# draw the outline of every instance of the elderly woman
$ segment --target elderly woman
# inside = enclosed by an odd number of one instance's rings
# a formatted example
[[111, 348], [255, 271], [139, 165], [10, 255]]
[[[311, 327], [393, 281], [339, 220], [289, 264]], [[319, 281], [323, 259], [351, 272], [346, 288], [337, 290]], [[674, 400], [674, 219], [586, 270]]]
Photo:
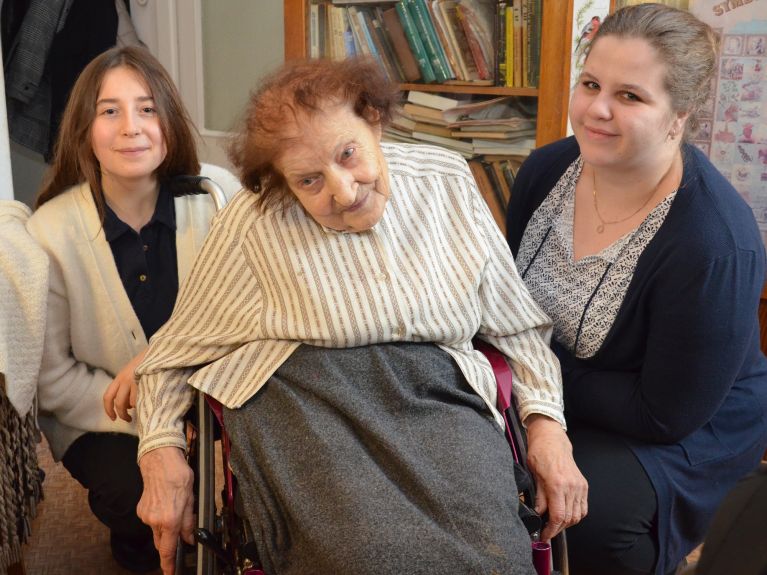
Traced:
[[232, 460], [262, 562], [269, 573], [359, 573], [433, 572], [532, 573], [528, 537], [518, 518], [513, 472], [495, 403], [495, 384], [490, 365], [470, 343], [475, 334], [500, 349], [512, 364], [520, 412], [529, 429], [530, 461], [540, 485], [539, 511], [548, 506], [553, 519], [545, 537], [585, 515], [586, 485], [573, 463], [563, 424], [559, 368], [546, 342], [550, 325], [523, 287], [507, 247], [461, 158], [439, 148], [381, 144], [382, 129], [389, 120], [396, 95], [372, 63], [355, 60], [340, 62], [316, 61], [287, 65], [266, 80], [250, 101], [244, 131], [231, 150], [245, 188], [217, 218], [170, 321], [153, 339], [139, 373], [140, 464], [146, 488], [138, 512], [153, 529], [167, 574], [179, 531], [188, 538], [191, 530], [191, 473], [183, 458], [185, 443], [181, 420], [192, 400], [194, 386], [225, 404], [224, 420], [233, 442]]

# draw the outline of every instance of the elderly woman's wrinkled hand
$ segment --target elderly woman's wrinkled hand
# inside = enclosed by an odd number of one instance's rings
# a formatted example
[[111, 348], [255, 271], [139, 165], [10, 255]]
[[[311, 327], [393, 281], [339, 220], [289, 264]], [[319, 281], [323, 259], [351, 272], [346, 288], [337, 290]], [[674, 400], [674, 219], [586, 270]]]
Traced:
[[181, 450], [175, 447], [162, 447], [144, 454], [139, 462], [145, 489], [137, 506], [137, 516], [152, 529], [155, 546], [159, 552], [162, 571], [164, 575], [173, 575], [175, 568], [175, 558], [179, 535], [190, 544], [194, 542], [192, 532], [194, 527], [193, 504], [193, 472], [187, 463]]
[[572, 455], [572, 446], [565, 432], [559, 423], [545, 416], [534, 414], [525, 419], [528, 435], [528, 465], [535, 478], [536, 484], [536, 493], [535, 510], [540, 514], [548, 511], [548, 520], [540, 538], [546, 542], [562, 530], [577, 523], [585, 517], [588, 511], [588, 483], [576, 465]]

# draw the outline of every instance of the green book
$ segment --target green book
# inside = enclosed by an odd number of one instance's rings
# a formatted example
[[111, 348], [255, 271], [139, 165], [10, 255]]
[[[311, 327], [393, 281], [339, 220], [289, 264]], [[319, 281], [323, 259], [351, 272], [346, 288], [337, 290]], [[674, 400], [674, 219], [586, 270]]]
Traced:
[[398, 15], [404, 32], [409, 45], [419, 67], [423, 81], [427, 83], [432, 83], [436, 81], [437, 77], [428, 57], [423, 43], [417, 32], [413, 19], [405, 4], [405, 0], [400, 0], [395, 6]]
[[532, 0], [530, 4], [531, 18], [532, 28], [530, 40], [531, 44], [529, 74], [530, 87], [538, 87], [540, 79], [540, 62], [542, 26], [542, 5], [541, 0]]
[[436, 77], [437, 82], [442, 83], [453, 78], [445, 56], [444, 63], [440, 56], [441, 46], [428, 12], [428, 8], [422, 0], [407, 0], [407, 8], [414, 22], [416, 31], [422, 41]]

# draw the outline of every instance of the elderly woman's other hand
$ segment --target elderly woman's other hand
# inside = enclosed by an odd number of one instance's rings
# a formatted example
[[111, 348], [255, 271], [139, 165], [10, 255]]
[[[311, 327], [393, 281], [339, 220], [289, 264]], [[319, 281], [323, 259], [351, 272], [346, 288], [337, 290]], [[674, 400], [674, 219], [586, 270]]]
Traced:
[[528, 465], [536, 480], [536, 492], [535, 511], [541, 514], [548, 511], [549, 519], [541, 535], [542, 540], [549, 540], [563, 529], [577, 523], [586, 516], [588, 509], [588, 483], [576, 465], [572, 453], [572, 446], [565, 432], [559, 423], [543, 415], [533, 414], [525, 420], [528, 436]]
[[137, 507], [137, 516], [152, 529], [155, 546], [159, 552], [162, 571], [164, 575], [173, 575], [175, 568], [175, 557], [179, 534], [189, 544], [194, 543], [192, 531], [194, 527], [193, 504], [193, 472], [187, 463], [181, 450], [175, 447], [163, 447], [149, 452], [142, 456], [139, 462], [144, 485], [144, 490]]

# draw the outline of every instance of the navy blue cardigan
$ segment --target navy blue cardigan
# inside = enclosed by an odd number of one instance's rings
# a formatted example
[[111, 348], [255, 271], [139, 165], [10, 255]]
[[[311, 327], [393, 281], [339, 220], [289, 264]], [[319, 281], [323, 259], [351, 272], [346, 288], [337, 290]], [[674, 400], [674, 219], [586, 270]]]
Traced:
[[[767, 361], [760, 350], [757, 311], [765, 276], [765, 250], [751, 209], [702, 153], [692, 146], [683, 146], [684, 170], [682, 183], [663, 224], [640, 257], [620, 310], [599, 351], [589, 359], [577, 359], [555, 341], [552, 345], [562, 365], [565, 395], [565, 414], [569, 423], [580, 421], [620, 434], [628, 441], [652, 481], [658, 497], [661, 556], [655, 573], [666, 573], [701, 540], [718, 502], [739, 478], [756, 466], [767, 445]], [[508, 241], [515, 257], [529, 219], [580, 151], [575, 138], [567, 138], [534, 151], [520, 169], [514, 186], [507, 216]]]

